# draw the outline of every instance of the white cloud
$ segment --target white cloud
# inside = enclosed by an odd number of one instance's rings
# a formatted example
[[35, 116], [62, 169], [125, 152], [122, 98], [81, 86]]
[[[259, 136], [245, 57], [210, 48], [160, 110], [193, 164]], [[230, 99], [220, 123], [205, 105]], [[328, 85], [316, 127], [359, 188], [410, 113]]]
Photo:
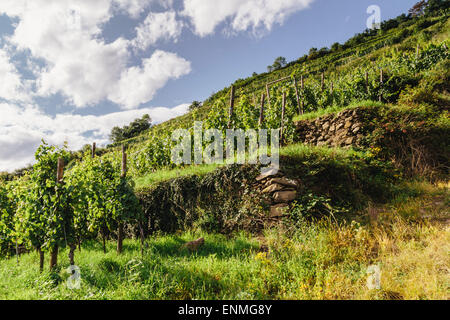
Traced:
[[71, 150], [79, 150], [83, 145], [95, 142], [99, 145], [105, 145], [109, 143], [109, 135], [113, 126], [123, 126], [140, 117], [144, 114], [149, 114], [155, 123], [159, 123], [181, 115], [187, 112], [189, 104], [183, 104], [173, 108], [158, 107], [154, 108], [147, 108], [118, 112], [99, 116], [89, 115], [84, 116], [69, 114], [59, 114], [55, 116], [46, 115], [34, 105], [28, 105], [21, 107], [13, 104], [3, 103], [0, 107], [0, 157], [0, 171], [11, 171], [26, 166], [34, 161], [34, 153], [43, 137], [48, 143], [60, 145], [67, 141]]
[[171, 39], [176, 42], [181, 34], [183, 26], [183, 21], [177, 20], [175, 11], [166, 11], [168, 12], [156, 13], [150, 12], [144, 21], [136, 28], [137, 34], [136, 38], [133, 41], [133, 45], [143, 50], [156, 43], [161, 39], [163, 40], [167, 40]]
[[300, 10], [307, 8], [314, 0], [225, 0], [210, 0], [206, 1], [202, 0], [184, 0], [184, 6], [183, 15], [188, 16], [193, 24], [197, 34], [201, 36], [205, 36], [213, 33], [218, 25], [226, 20], [230, 20], [230, 26], [233, 31], [246, 31], [250, 29], [255, 33], [262, 29], [270, 30], [274, 24], [282, 24], [288, 16]]
[[15, 66], [11, 62], [8, 53], [4, 50], [0, 48], [0, 98], [13, 101], [27, 101], [30, 99], [27, 95], [19, 73]]
[[121, 73], [125, 70], [128, 56], [127, 48], [127, 44], [125, 40], [119, 39], [109, 45], [95, 40], [93, 40], [74, 39], [64, 44], [72, 48], [57, 50], [61, 54], [48, 61], [52, 61], [53, 66], [41, 74], [38, 81], [39, 87], [39, 95], [46, 96], [61, 92], [77, 107], [83, 107], [96, 104], [108, 97], [109, 94], [120, 79]]
[[169, 79], [176, 79], [191, 72], [191, 66], [189, 62], [179, 57], [175, 54], [157, 50], [150, 58], [144, 59], [142, 67], [132, 67], [124, 71], [116, 87], [109, 96], [110, 100], [127, 108], [132, 108], [152, 99], [157, 90], [163, 87]]
[[118, 7], [120, 10], [124, 10], [125, 11], [133, 17], [136, 18], [148, 7], [149, 7], [151, 3], [156, 2], [155, 0], [114, 0], [114, 5]]
[[[0, 13], [14, 18], [14, 33], [10, 36], [3, 36], [0, 51], [0, 98], [9, 102], [0, 104], [0, 170], [13, 170], [32, 162], [34, 152], [43, 137], [51, 144], [62, 144], [66, 139], [72, 149], [79, 149], [85, 144], [95, 141], [100, 145], [108, 143], [108, 136], [113, 126], [122, 126], [148, 112], [156, 123], [186, 113], [188, 104], [173, 108], [144, 108], [97, 116], [81, 116], [68, 113], [53, 115], [47, 115], [31, 102], [33, 97], [44, 97], [60, 93], [71, 103], [80, 108], [97, 104], [104, 100], [111, 100], [126, 109], [136, 108], [153, 99], [156, 93], [172, 79], [176, 79], [191, 72], [191, 63], [174, 53], [158, 50], [141, 60], [132, 60], [131, 51], [136, 48], [145, 49], [162, 40], [177, 41], [181, 34], [184, 24], [180, 17], [191, 21], [197, 34], [201, 36], [212, 34], [220, 23], [228, 22], [228, 28], [233, 32], [269, 30], [276, 24], [282, 24], [288, 16], [307, 7], [314, 0], [184, 0], [184, 11], [175, 13], [172, 0], [0, 0]], [[135, 19], [146, 19], [138, 24], [136, 38], [132, 40], [120, 38], [107, 42], [102, 37], [105, 26], [117, 13], [126, 14]], [[21, 67], [29, 67], [29, 73], [35, 80], [28, 80], [13, 63], [17, 53], [24, 56]], [[166, 12], [154, 13], [153, 5], [165, 8]]]
[[153, 4], [158, 4], [166, 9], [172, 9], [174, 0], [113, 0], [113, 6], [119, 8], [119, 10], [127, 12], [130, 16], [134, 18], [138, 18], [140, 14], [141, 14]]
[[[151, 100], [157, 91], [171, 78], [177, 78], [190, 72], [178, 72], [182, 66], [186, 70], [186, 61], [182, 58], [159, 61], [170, 63], [166, 65], [153, 66], [159, 73], [151, 72], [151, 76], [140, 75], [139, 79], [133, 82], [141, 87], [128, 92], [129, 86], [124, 80], [124, 76], [139, 73], [140, 69], [130, 65], [130, 41], [120, 38], [107, 44], [101, 37], [103, 25], [111, 19], [118, 9], [133, 16], [138, 15], [152, 3], [157, 3], [161, 0], [98, 0], [94, 1], [80, 0], [76, 1], [60, 0], [2, 0], [0, 7], [0, 14], [4, 13], [9, 16], [18, 17], [18, 23], [13, 34], [9, 39], [10, 44], [20, 50], [31, 53], [33, 59], [44, 61], [46, 65], [37, 76], [36, 83], [37, 90], [34, 94], [44, 97], [59, 93], [63, 94], [69, 102], [80, 108], [94, 105], [111, 97], [125, 108], [132, 108]], [[139, 36], [138, 43], [143, 45], [154, 41], [154, 37], [160, 37], [164, 34], [174, 38], [179, 31], [168, 24], [165, 31], [160, 17], [167, 18], [163, 21], [172, 21], [173, 11], [166, 14], [159, 14], [149, 30], [145, 30], [145, 23]], [[148, 61], [157, 63], [154, 58], [161, 57], [161, 52], [156, 52], [151, 58], [143, 61], [144, 67], [143, 71], [148, 71], [145, 67]], [[144, 94], [144, 86], [148, 93]], [[158, 34], [152, 34], [155, 29]], [[173, 54], [167, 54], [173, 58]]]

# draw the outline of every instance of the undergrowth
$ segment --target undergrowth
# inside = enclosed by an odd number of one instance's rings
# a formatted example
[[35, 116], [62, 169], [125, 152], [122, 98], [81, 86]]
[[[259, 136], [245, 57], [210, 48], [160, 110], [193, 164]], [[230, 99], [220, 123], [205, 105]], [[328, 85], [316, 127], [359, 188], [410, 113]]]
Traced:
[[[103, 253], [101, 244], [94, 241], [85, 243], [76, 260], [81, 272], [81, 288], [71, 290], [66, 287], [68, 260], [66, 250], [60, 253], [60, 267], [53, 274], [46, 271], [40, 274], [37, 266], [38, 256], [34, 251], [20, 256], [18, 265], [15, 258], [0, 260], [0, 299], [448, 299], [448, 277], [450, 233], [448, 227], [448, 185], [434, 186], [428, 183], [415, 182], [403, 186], [403, 191], [398, 193], [397, 201], [378, 207], [371, 207], [360, 214], [370, 219], [366, 222], [356, 219], [352, 222], [336, 222], [332, 218], [315, 221], [304, 220], [295, 226], [287, 223], [266, 230], [263, 236], [255, 237], [245, 233], [236, 233], [229, 237], [221, 235], [192, 231], [167, 235], [155, 235], [146, 240], [142, 256], [138, 240], [125, 240], [123, 255], [116, 255], [112, 241], [107, 243], [107, 254]], [[379, 266], [381, 271], [381, 289], [371, 289], [367, 288], [368, 268], [371, 264]], [[195, 253], [181, 248], [182, 244], [201, 236], [205, 238], [205, 245]]]

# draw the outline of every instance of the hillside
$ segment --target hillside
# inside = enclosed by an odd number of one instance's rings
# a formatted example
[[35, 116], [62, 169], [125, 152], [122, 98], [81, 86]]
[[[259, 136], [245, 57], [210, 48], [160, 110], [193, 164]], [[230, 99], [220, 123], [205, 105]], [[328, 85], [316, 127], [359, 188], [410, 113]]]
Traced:
[[[283, 90], [287, 93], [286, 115], [284, 120], [289, 142], [294, 141], [295, 122], [326, 112], [334, 112], [362, 102], [377, 101], [387, 106], [420, 104], [427, 103], [442, 105], [448, 104], [448, 86], [446, 58], [449, 34], [449, 18], [445, 15], [436, 17], [409, 18], [402, 16], [383, 24], [383, 29], [377, 32], [369, 31], [356, 36], [341, 46], [333, 46], [336, 52], [330, 51], [303, 57], [276, 71], [237, 81], [233, 84], [235, 92], [235, 110], [233, 126], [245, 129], [257, 125], [261, 103], [261, 94], [265, 94], [265, 121], [260, 128], [275, 128], [280, 126], [282, 98]], [[204, 121], [204, 127], [224, 130], [228, 122], [230, 88], [225, 88], [203, 102], [203, 106], [192, 112], [153, 127], [147, 134], [121, 142], [128, 148], [130, 173], [138, 178], [162, 168], [169, 169], [174, 167], [170, 161], [170, 151], [173, 144], [169, 135], [177, 128], [190, 129], [195, 121]], [[427, 85], [437, 81], [441, 82], [436, 94], [427, 101], [413, 101], [425, 91]], [[282, 81], [270, 85], [268, 93], [265, 85], [282, 78]], [[299, 115], [298, 100], [302, 105], [304, 115]], [[116, 155], [120, 148], [112, 147], [109, 151]], [[297, 81], [297, 93], [294, 89], [293, 79]], [[379, 83], [382, 69], [383, 83]], [[431, 79], [439, 74], [442, 79]], [[303, 90], [300, 84], [303, 76]]]
[[[383, 23], [380, 30], [367, 31], [329, 49], [316, 50], [278, 70], [239, 80], [213, 95], [194, 111], [151, 128], [143, 135], [92, 153], [89, 149], [77, 153], [43, 143], [36, 152], [36, 164], [22, 176], [0, 183], [0, 298], [15, 299], [401, 299], [448, 299], [449, 260], [450, 78], [450, 25], [448, 9], [417, 17], [403, 16]], [[175, 143], [171, 136], [175, 129], [187, 129], [189, 139], [197, 121], [202, 121], [202, 137], [210, 129], [216, 129], [215, 142], [225, 137], [227, 128], [249, 130], [268, 129], [273, 139], [267, 154], [273, 160], [279, 154], [279, 168], [260, 161], [251, 161], [250, 138], [243, 140], [246, 162], [230, 164], [221, 162], [176, 165], [171, 158]], [[69, 266], [79, 266], [82, 279], [79, 289], [73, 290], [64, 286], [69, 276], [64, 269]], [[189, 152], [198, 149], [204, 154], [210, 146], [206, 140], [197, 144], [187, 139], [188, 160], [196, 160]], [[378, 288], [372, 281], [376, 268], [381, 270]], [[279, 151], [275, 140], [280, 128], [281, 134]]]
[[[261, 93], [265, 91], [266, 84], [293, 75], [299, 79], [301, 75], [305, 77], [319, 77], [323, 71], [328, 79], [336, 77], [340, 74], [346, 74], [350, 69], [357, 68], [363, 69], [368, 65], [363, 60], [374, 62], [380, 56], [394, 48], [401, 51], [409, 52], [416, 50], [416, 46], [430, 42], [431, 38], [435, 37], [435, 41], [442, 41], [448, 39], [448, 26], [447, 17], [412, 18], [402, 15], [397, 18], [383, 23], [380, 30], [367, 30], [350, 39], [343, 45], [335, 46], [331, 49], [322, 50], [305, 55], [297, 60], [289, 63], [284, 67], [269, 73], [264, 73], [244, 79], [239, 79], [232, 84], [236, 90], [236, 99], [244, 95], [251, 95], [253, 105], [259, 105]], [[206, 119], [210, 110], [214, 104], [222, 98], [229, 98], [231, 86], [224, 88], [211, 96], [203, 102], [203, 106], [196, 112], [190, 112], [184, 115], [154, 126], [151, 131], [141, 136], [124, 141], [125, 145], [144, 141], [150, 135], [176, 128], [188, 128], [192, 126], [194, 120], [202, 120]], [[315, 106], [309, 106], [312, 110]]]

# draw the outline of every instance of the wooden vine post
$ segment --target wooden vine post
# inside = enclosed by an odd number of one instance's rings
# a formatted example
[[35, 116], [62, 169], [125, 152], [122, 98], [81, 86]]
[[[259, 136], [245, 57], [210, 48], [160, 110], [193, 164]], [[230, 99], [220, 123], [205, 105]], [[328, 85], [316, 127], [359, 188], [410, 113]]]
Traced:
[[266, 91], [268, 103], [268, 107], [270, 108], [270, 97], [269, 84], [266, 84]]
[[325, 84], [325, 79], [324, 72], [322, 72], [321, 77], [321, 90], [323, 93]]
[[[418, 62], [419, 58], [420, 49], [420, 45], [418, 43], [417, 46], [416, 51], [416, 55], [415, 59], [416, 57], [416, 62]], [[416, 69], [415, 76], [417, 76], [417, 71]]]
[[[118, 234], [117, 247], [117, 251], [119, 254], [122, 253], [123, 245], [123, 236], [124, 238], [123, 231], [123, 223], [120, 219], [118, 222]], [[121, 179], [125, 179], [127, 172], [127, 155], [125, 149], [125, 145], [122, 145], [122, 166]]]
[[383, 69], [381, 69], [380, 72], [380, 87], [379, 102], [382, 102], [383, 97], [382, 94], [383, 84], [384, 80], [383, 77], [384, 79]]
[[58, 158], [57, 169], [57, 181], [58, 183], [62, 183], [64, 168], [64, 160], [62, 158]]
[[70, 243], [69, 246], [69, 255], [68, 253], [69, 258], [69, 262], [71, 266], [75, 265], [74, 257], [74, 253], [76, 249], [76, 247], [75, 243]]
[[[64, 162], [63, 158], [58, 158], [57, 167], [57, 183], [60, 184], [63, 182]], [[51, 270], [57, 266], [58, 252], [58, 245], [55, 245], [52, 249], [50, 257], [50, 270]]]
[[282, 102], [282, 106], [281, 123], [281, 130], [280, 139], [280, 143], [283, 144], [284, 128], [284, 118], [285, 114], [286, 98], [286, 92], [283, 92]]
[[301, 116], [303, 113], [303, 111], [302, 106], [300, 102], [300, 99], [299, 94], [297, 81], [294, 76], [294, 85], [295, 89], [296, 97], [298, 108], [298, 112]]
[[42, 274], [44, 267], [44, 250], [43, 252], [42, 248], [38, 248], [37, 250], [39, 254], [39, 259], [40, 271]]
[[301, 75], [301, 85], [302, 95], [301, 104], [302, 112], [304, 112], [304, 99], [303, 95], [304, 85], [304, 77], [305, 76]]
[[365, 82], [367, 93], [369, 93], [369, 82], [368, 73], [366, 70], [365, 75]]
[[16, 264], [19, 265], [19, 252], [18, 245], [18, 241], [16, 240], [15, 248], [16, 252]]
[[230, 100], [229, 115], [229, 119], [227, 127], [230, 129], [232, 124], [233, 111], [234, 107], [235, 91], [235, 90], [234, 86], [231, 86]]
[[260, 128], [261, 127], [263, 123], [264, 119], [264, 107], [265, 99], [265, 95], [266, 94], [262, 93], [261, 98], [261, 102], [260, 111], [259, 120], [258, 124]]
[[95, 158], [96, 152], [96, 143], [94, 142], [92, 146], [92, 158]]

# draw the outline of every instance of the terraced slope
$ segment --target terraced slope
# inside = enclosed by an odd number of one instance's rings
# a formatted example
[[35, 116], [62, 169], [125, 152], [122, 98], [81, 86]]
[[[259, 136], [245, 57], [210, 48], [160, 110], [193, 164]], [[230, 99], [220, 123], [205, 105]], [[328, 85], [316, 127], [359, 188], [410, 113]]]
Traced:
[[[401, 16], [396, 20], [392, 20], [385, 23], [385, 29], [378, 32], [368, 31], [357, 35], [342, 46], [335, 52], [330, 50], [322, 55], [318, 54], [306, 55], [296, 61], [290, 63], [282, 69], [268, 73], [264, 73], [244, 79], [239, 79], [232, 84], [236, 90], [236, 100], [245, 95], [249, 95], [255, 105], [259, 104], [260, 94], [265, 91], [266, 84], [292, 75], [315, 78], [319, 78], [322, 72], [330, 78], [363, 68], [375, 61], [380, 56], [394, 49], [404, 51], [415, 51], [418, 44], [423, 45], [432, 39], [437, 42], [450, 38], [448, 32], [450, 28], [447, 16], [437, 18], [419, 19], [408, 19]], [[207, 118], [210, 111], [214, 104], [222, 99], [228, 99], [231, 85], [217, 92], [203, 102], [203, 106], [195, 112], [191, 112], [157, 125], [142, 135], [122, 142], [127, 145], [145, 142], [151, 136], [178, 128], [190, 128], [195, 120], [203, 120]]]

